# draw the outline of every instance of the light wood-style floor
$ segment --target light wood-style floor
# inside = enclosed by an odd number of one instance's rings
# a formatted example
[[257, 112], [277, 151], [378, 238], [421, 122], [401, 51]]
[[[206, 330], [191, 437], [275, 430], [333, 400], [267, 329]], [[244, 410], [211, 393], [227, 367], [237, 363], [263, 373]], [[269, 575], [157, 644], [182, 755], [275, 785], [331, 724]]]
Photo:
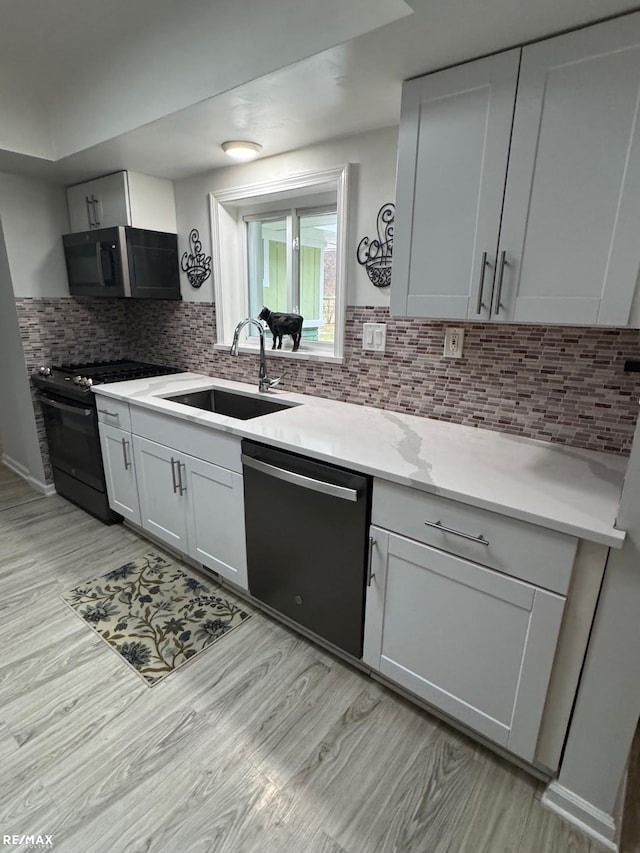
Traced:
[[151, 545], [121, 526], [107, 527], [58, 497], [35, 497], [4, 469], [0, 479], [0, 835], [52, 835], [55, 853], [391, 853], [595, 853], [600, 848], [539, 805], [541, 787], [535, 780], [294, 633], [259, 613], [157, 686], [149, 688], [60, 600], [59, 593], [148, 551]]

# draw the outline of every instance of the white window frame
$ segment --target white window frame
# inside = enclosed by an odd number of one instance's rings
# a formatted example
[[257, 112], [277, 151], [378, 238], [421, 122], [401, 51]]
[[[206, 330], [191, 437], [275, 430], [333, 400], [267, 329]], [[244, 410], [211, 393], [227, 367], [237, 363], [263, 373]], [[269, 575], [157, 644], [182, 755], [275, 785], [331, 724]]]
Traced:
[[[273, 356], [304, 360], [318, 360], [342, 363], [344, 359], [344, 344], [347, 289], [347, 247], [350, 164], [338, 168], [304, 173], [261, 183], [238, 187], [209, 194], [212, 240], [212, 259], [216, 313], [216, 349], [227, 349], [231, 346], [234, 330], [238, 322], [248, 316], [248, 280], [246, 234], [243, 217], [254, 204], [275, 200], [281, 195], [283, 199], [329, 191], [336, 192], [337, 221], [335, 330], [333, 348], [313, 342], [305, 342], [302, 349], [294, 353], [288, 349], [269, 351]], [[241, 343], [240, 352], [255, 352], [258, 346], [256, 339], [246, 339]]]

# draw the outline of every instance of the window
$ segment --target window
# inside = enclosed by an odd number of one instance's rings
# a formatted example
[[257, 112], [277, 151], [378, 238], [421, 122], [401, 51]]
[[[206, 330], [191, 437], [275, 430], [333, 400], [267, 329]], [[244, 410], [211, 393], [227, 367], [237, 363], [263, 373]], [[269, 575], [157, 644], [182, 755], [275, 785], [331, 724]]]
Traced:
[[[298, 313], [304, 317], [302, 340], [299, 351], [291, 357], [340, 360], [343, 351], [345, 296], [345, 251], [348, 166], [338, 170], [301, 175], [279, 181], [211, 194], [212, 236], [218, 345], [230, 346], [236, 324], [245, 317], [257, 317], [264, 305], [275, 312]], [[258, 335], [254, 326], [248, 326], [245, 347], [252, 348], [258, 345]], [[281, 354], [291, 355], [291, 340], [285, 339]]]
[[270, 216], [245, 217], [247, 254], [249, 314], [256, 318], [265, 305], [272, 311], [301, 314], [304, 318], [302, 340], [327, 342], [333, 345], [335, 337], [336, 252], [337, 230], [337, 211], [335, 207], [313, 209], [295, 208]]

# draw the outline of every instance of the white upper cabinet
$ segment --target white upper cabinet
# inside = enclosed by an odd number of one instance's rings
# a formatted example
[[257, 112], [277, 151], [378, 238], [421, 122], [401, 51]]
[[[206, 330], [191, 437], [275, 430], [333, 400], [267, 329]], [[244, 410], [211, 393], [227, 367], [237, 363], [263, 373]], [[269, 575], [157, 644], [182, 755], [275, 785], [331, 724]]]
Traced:
[[[518, 76], [515, 51], [425, 77], [405, 85], [399, 152], [396, 235], [391, 305], [393, 313], [440, 318], [593, 325], [627, 325], [640, 265], [640, 242], [636, 233], [640, 215], [640, 141], [637, 117], [640, 92], [640, 15], [631, 15], [524, 47]], [[510, 59], [511, 86], [517, 85], [511, 144], [498, 149], [509, 109], [506, 80], [501, 86], [491, 63], [504, 62], [504, 75]]]
[[[634, 15], [536, 44], [523, 49], [499, 252], [505, 252], [506, 263], [501, 294], [506, 319], [528, 322], [627, 325], [640, 263], [640, 133], [637, 117], [640, 88], [640, 16]], [[497, 292], [493, 312], [498, 311]]]
[[132, 172], [122, 171], [67, 188], [67, 195], [71, 232], [78, 232], [115, 226], [126, 226], [173, 233], [177, 232], [174, 189], [172, 181]]
[[414, 316], [488, 319], [509, 150], [520, 50], [514, 50], [408, 82], [404, 86], [399, 140], [391, 311], [395, 314]]

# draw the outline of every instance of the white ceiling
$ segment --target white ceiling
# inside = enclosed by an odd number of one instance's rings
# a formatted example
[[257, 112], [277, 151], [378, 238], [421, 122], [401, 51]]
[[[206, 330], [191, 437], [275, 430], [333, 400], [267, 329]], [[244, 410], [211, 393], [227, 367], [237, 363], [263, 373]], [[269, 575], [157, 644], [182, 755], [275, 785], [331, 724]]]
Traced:
[[139, 0], [55, 0], [0, 0], [0, 170], [46, 176], [68, 183], [123, 168], [176, 179], [229, 164], [218, 146], [226, 139], [247, 138], [261, 143], [266, 156], [356, 132], [393, 125], [399, 120], [401, 81], [428, 71], [638, 8], [638, 0], [407, 0], [301, 0]]

